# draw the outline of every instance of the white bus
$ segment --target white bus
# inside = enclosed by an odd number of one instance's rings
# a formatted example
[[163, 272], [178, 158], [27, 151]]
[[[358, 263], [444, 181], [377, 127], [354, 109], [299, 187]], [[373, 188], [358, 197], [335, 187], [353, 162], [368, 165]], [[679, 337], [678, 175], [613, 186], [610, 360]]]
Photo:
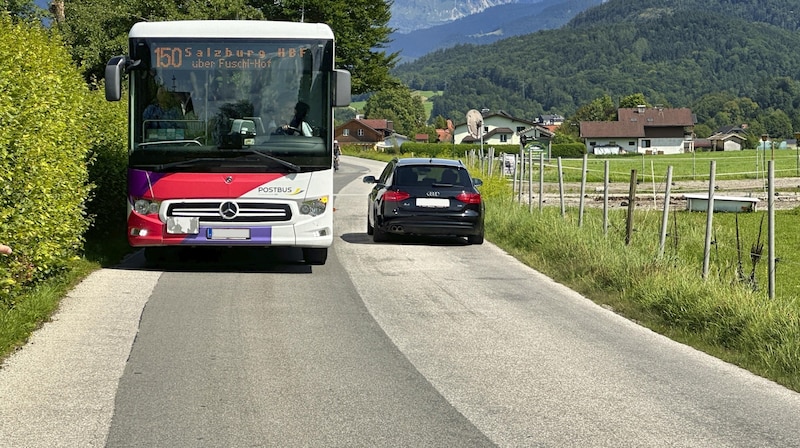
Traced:
[[160, 259], [168, 248], [176, 246], [300, 246], [307, 264], [324, 264], [333, 238], [333, 108], [350, 105], [350, 72], [334, 69], [334, 34], [326, 24], [260, 21], [173, 21], [136, 23], [129, 32], [129, 55], [112, 58], [106, 67], [106, 99], [112, 101], [121, 99], [123, 76], [128, 75], [129, 112], [128, 203], [127, 238], [132, 247], [144, 247], [147, 260]]

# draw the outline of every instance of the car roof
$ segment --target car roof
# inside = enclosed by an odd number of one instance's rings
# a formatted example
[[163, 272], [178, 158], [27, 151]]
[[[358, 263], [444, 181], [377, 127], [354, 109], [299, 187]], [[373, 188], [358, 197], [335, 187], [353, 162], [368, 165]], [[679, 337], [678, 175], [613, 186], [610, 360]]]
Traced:
[[397, 160], [397, 166], [414, 165], [435, 165], [455, 167], [464, 167], [463, 163], [459, 160], [455, 160], [442, 158], [401, 158]]

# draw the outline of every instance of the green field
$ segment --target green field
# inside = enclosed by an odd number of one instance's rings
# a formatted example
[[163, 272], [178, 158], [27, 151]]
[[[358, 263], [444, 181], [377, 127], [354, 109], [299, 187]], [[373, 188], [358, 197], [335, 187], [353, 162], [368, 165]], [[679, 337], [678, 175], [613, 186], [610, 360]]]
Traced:
[[[699, 152], [691, 154], [661, 155], [601, 156], [589, 156], [587, 160], [587, 182], [603, 182], [605, 160], [609, 160], [610, 182], [629, 182], [632, 170], [637, 170], [638, 180], [646, 182], [657, 182], [665, 180], [668, 166], [673, 166], [673, 181], [692, 180], [707, 181], [709, 177], [711, 161], [716, 160], [716, 180], [753, 179], [765, 179], [766, 166], [772, 157], [771, 151], [751, 150], [725, 152]], [[793, 149], [775, 150], [774, 157], [775, 177], [800, 177], [800, 164], [797, 152]], [[582, 159], [562, 159], [565, 182], [579, 182], [581, 178]], [[547, 163], [545, 173], [547, 182], [557, 182], [557, 161], [553, 159]], [[533, 163], [538, 164], [538, 157]]]
[[[430, 97], [441, 93], [443, 92], [425, 91], [413, 91], [412, 94], [418, 95], [423, 98], [423, 105], [425, 109], [426, 116], [430, 122], [432, 117], [430, 117], [433, 106], [433, 103], [427, 100]], [[350, 107], [354, 109], [359, 113], [363, 113], [366, 101], [357, 101], [355, 102], [351, 102]]]

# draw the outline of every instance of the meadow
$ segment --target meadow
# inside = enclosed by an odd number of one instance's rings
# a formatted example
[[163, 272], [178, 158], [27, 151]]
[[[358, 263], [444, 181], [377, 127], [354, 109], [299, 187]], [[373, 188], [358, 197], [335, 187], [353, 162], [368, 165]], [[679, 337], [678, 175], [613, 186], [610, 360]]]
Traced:
[[[673, 166], [673, 182], [709, 180], [710, 160], [716, 160], [716, 178], [720, 180], [765, 179], [767, 163], [772, 160], [775, 165], [775, 177], [800, 177], [800, 156], [796, 149], [784, 149], [775, 151], [751, 150], [724, 152], [699, 152], [688, 154], [662, 155], [651, 155], [589, 156], [587, 160], [587, 182], [603, 182], [605, 160], [609, 160], [611, 182], [629, 182], [631, 170], [636, 170], [639, 182], [648, 183], [663, 181], [669, 166]], [[581, 180], [582, 159], [562, 159], [565, 182], [577, 182]], [[557, 182], [557, 172], [555, 168], [555, 160], [550, 160], [545, 175], [546, 182]], [[534, 164], [539, 163], [536, 157]]]

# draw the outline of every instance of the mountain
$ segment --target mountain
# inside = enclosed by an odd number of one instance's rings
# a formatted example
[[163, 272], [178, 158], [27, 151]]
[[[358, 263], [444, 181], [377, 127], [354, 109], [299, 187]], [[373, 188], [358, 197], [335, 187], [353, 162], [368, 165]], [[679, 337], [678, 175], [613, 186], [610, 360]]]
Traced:
[[[513, 36], [526, 34], [545, 29], [553, 29], [561, 27], [583, 10], [601, 4], [603, 0], [519, 0], [514, 2], [490, 7], [468, 16], [440, 25], [404, 33], [395, 32], [390, 37], [391, 41], [386, 48], [388, 53], [400, 52], [400, 62], [407, 62], [436, 50], [466, 43], [477, 44], [485, 44]], [[396, 13], [393, 5], [393, 19]]]
[[391, 6], [391, 13], [392, 17], [389, 22], [389, 26], [402, 33], [406, 33], [415, 30], [440, 25], [477, 13], [494, 6], [516, 2], [518, 0], [394, 0]]
[[615, 101], [624, 96], [642, 92], [650, 103], [676, 107], [692, 107], [709, 96], [723, 93], [732, 98], [750, 98], [760, 112], [781, 111], [800, 129], [800, 84], [796, 79], [800, 69], [800, 23], [794, 11], [800, 10], [800, 2], [792, 0], [610, 0], [605, 3], [583, 11], [562, 28], [513, 37], [485, 45], [466, 44], [428, 54], [412, 62], [401, 64], [391, 72], [412, 88], [424, 90], [444, 90], [443, 95], [434, 98], [432, 116], [462, 117], [467, 110], [477, 108], [501, 109], [520, 117], [534, 117], [544, 113], [572, 114], [580, 107], [606, 94]]

